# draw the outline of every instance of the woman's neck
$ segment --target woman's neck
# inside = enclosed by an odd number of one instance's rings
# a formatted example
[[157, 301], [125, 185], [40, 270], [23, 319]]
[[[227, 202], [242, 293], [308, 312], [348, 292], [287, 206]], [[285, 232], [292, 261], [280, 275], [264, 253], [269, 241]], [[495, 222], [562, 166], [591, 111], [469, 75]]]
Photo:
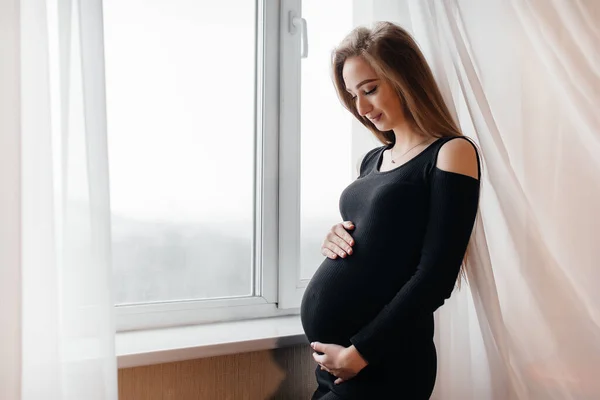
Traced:
[[413, 129], [407, 123], [401, 126], [393, 129], [395, 137], [395, 143], [393, 147], [395, 153], [396, 152], [401, 153], [412, 147], [417, 145], [427, 139], [429, 137], [417, 132]]

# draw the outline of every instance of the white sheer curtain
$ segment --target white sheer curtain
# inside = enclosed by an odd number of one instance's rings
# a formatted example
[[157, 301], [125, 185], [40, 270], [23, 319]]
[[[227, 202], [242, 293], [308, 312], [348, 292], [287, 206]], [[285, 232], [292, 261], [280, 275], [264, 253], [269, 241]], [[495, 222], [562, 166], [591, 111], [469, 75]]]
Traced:
[[111, 290], [109, 202], [103, 66], [101, 4], [99, 0], [74, 1], [66, 0], [1, 0], [0, 5], [0, 318], [0, 398], [8, 400], [67, 399], [117, 399], [117, 370], [114, 349], [113, 304]]
[[469, 287], [455, 292], [452, 298], [437, 314], [438, 379], [433, 399], [532, 399], [539, 400], [572, 399], [600, 399], [600, 382], [597, 377], [600, 366], [600, 251], [596, 229], [600, 224], [600, 113], [600, 2], [593, 0], [402, 0], [396, 1], [372, 0], [369, 18], [373, 20], [394, 20], [412, 32], [426, 54], [446, 98], [466, 134], [479, 142], [485, 162], [481, 207], [473, 238], [473, 253], [469, 263]]

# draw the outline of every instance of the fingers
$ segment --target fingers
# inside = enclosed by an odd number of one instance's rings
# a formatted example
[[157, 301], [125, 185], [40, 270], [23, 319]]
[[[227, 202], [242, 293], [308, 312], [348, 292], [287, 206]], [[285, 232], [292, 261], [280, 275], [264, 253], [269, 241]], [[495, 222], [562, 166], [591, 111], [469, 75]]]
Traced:
[[336, 385], [341, 383], [345, 381], [344, 379], [338, 376], [338, 373], [342, 372], [338, 370], [331, 370], [326, 367], [323, 365], [319, 364], [321, 370], [325, 371], [334, 376], [337, 378], [334, 382]]
[[321, 253], [325, 256], [334, 259], [338, 257], [344, 258], [353, 253], [352, 245], [354, 245], [354, 241], [351, 235], [345, 229], [354, 229], [354, 224], [349, 221], [344, 221], [344, 222], [336, 224], [332, 227], [330, 232], [327, 235], [321, 247]]
[[[314, 360], [321, 366], [321, 368], [326, 370], [330, 373], [328, 362], [329, 360], [326, 352], [329, 346], [326, 344], [318, 342], [311, 342], [311, 347], [314, 351], [312, 355]], [[317, 352], [321, 353], [323, 354], [318, 354]]]
[[[338, 254], [337, 254], [325, 247], [322, 247], [322, 249], [321, 253], [325, 256], [331, 259], [336, 259], [338, 256]], [[323, 246], [325, 246], [324, 244]]]
[[318, 363], [319, 366], [322, 371], [325, 371], [337, 377], [335, 371], [326, 367], [325, 365]]
[[335, 376], [332, 372], [331, 370], [326, 367], [322, 365], [320, 365], [320, 369], [329, 373]]
[[323, 343], [315, 341], [309, 344], [314, 351], [312, 355], [314, 360], [318, 363], [320, 369], [327, 372], [337, 378], [334, 382], [336, 385], [341, 383], [348, 379], [352, 378], [355, 374], [349, 374], [349, 371], [346, 370], [338, 365], [335, 354], [341, 348], [339, 345]]
[[[336, 245], [348, 254], [352, 254], [352, 248], [350, 244], [345, 240], [338, 236], [332, 233], [330, 235], [330, 242], [334, 243]], [[350, 241], [353, 242], [352, 238]]]
[[347, 231], [346, 229], [350, 229], [352, 230], [354, 229], [354, 225], [350, 222], [345, 222], [341, 224], [336, 224], [332, 229], [335, 234], [345, 242], [345, 244], [349, 246], [353, 246], [354, 245], [354, 241], [352, 237]]
[[344, 259], [347, 255], [347, 253], [334, 242], [331, 239], [327, 238], [324, 242], [322, 248], [322, 253], [325, 255], [323, 251], [327, 250], [331, 253]]
[[319, 364], [322, 366], [324, 366], [325, 362], [325, 356], [324, 354], [320, 355], [318, 353], [314, 352], [312, 355], [314, 360]]
[[326, 353], [329, 346], [328, 344], [315, 341], [310, 344], [312, 349], [316, 351], [316, 352], [325, 353]]
[[352, 230], [353, 228], [354, 230], [354, 224], [350, 221], [345, 221], [341, 224], [345, 227], [344, 228]]

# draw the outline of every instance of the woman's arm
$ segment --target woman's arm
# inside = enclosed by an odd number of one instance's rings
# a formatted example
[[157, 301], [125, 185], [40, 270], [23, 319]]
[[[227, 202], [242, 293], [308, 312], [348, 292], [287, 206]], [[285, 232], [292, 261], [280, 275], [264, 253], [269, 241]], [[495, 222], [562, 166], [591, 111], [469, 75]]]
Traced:
[[441, 147], [436, 164], [431, 176], [431, 196], [428, 226], [426, 230], [420, 261], [415, 273], [390, 302], [371, 322], [352, 337], [351, 342], [364, 359], [370, 363], [375, 363], [391, 349], [398, 340], [402, 340], [403, 325], [412, 316], [435, 311], [452, 294], [472, 231], [477, 211], [479, 196], [479, 173], [477, 154], [473, 145], [467, 140], [450, 140]]

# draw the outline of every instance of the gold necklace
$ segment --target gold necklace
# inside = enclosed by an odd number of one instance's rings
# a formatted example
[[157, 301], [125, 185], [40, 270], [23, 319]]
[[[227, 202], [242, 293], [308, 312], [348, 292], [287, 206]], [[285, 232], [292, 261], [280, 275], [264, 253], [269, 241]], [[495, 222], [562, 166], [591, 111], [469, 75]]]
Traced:
[[430, 140], [430, 138], [429, 138], [425, 140], [412, 147], [408, 150], [399, 156], [394, 158], [393, 155], [393, 149], [394, 148], [390, 149], [390, 154], [391, 162], [395, 164], [397, 159], [405, 155], [412, 150], [418, 146]]

